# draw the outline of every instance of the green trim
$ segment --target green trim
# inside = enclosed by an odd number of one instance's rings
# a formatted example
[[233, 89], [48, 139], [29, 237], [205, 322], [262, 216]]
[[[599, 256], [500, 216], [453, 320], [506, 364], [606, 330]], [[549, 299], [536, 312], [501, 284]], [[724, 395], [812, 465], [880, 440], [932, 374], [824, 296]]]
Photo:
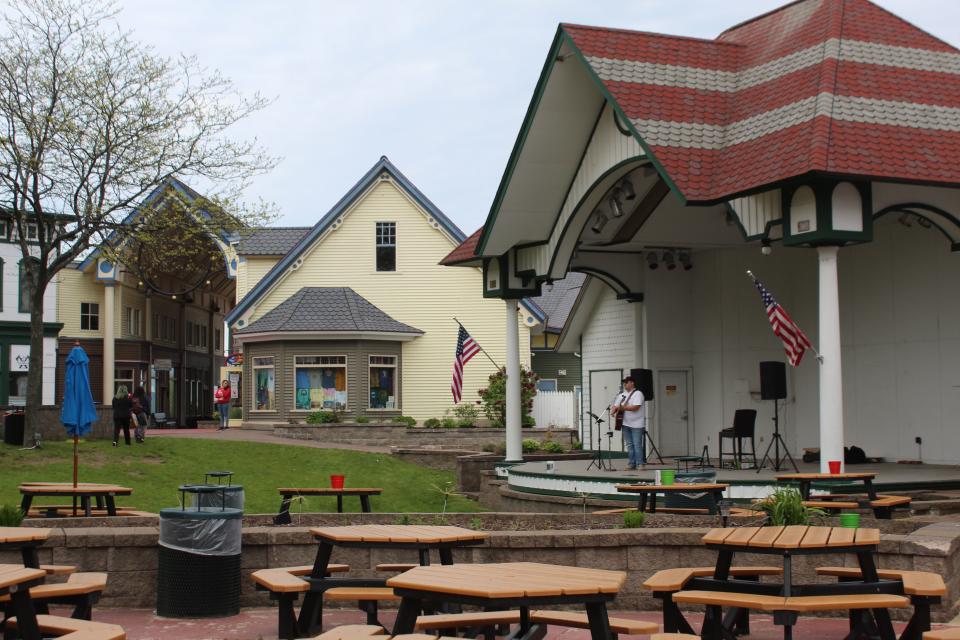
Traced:
[[[7, 338], [25, 338], [29, 339], [31, 330], [29, 322], [7, 321], [0, 321], [0, 339]], [[43, 323], [43, 333], [44, 337], [57, 337], [63, 327], [63, 323]]]
[[550, 48], [519, 132], [508, 160], [506, 169], [498, 187], [495, 197], [474, 253], [476, 255], [482, 255], [486, 247], [489, 234], [496, 221], [503, 200], [515, 170], [541, 100], [543, 96], [559, 51], [563, 43], [562, 33], [562, 27], [559, 27]]
[[[841, 245], [872, 242], [873, 236], [873, 218], [871, 210], [872, 192], [870, 182], [859, 182], [843, 179], [817, 177], [804, 182], [798, 182], [781, 190], [781, 199], [783, 215], [783, 246], [807, 246]], [[849, 183], [858, 191], [861, 201], [861, 217], [862, 231], [849, 231], [837, 230], [832, 227], [832, 202], [834, 190], [840, 183]], [[815, 199], [817, 231], [792, 234], [792, 199], [796, 192], [805, 185], [813, 190]]]
[[943, 234], [951, 244], [951, 252], [960, 251], [960, 242], [955, 241], [940, 224], [925, 215], [916, 212], [914, 209], [918, 209], [945, 217], [958, 227], [958, 234], [960, 234], [960, 221], [954, 216], [946, 211], [934, 206], [921, 203], [905, 203], [901, 204], [891, 205], [882, 209], [874, 214], [874, 220], [878, 219], [887, 214], [896, 212], [907, 213], [921, 217], [927, 220]]

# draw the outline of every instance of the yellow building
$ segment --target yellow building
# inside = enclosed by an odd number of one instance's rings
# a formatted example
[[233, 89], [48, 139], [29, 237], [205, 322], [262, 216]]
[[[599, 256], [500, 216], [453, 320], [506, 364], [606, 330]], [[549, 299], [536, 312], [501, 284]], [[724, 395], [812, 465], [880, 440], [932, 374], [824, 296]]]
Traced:
[[[226, 319], [232, 337], [243, 353], [243, 421], [278, 422], [301, 419], [320, 409], [336, 409], [350, 416], [389, 417], [403, 414], [421, 420], [441, 416], [453, 406], [451, 380], [458, 333], [457, 318], [497, 363], [505, 366], [506, 313], [516, 317], [523, 364], [529, 367], [529, 330], [543, 322], [542, 312], [532, 303], [483, 298], [481, 269], [446, 269], [438, 263], [465, 239], [465, 234], [384, 157], [311, 228], [262, 228], [246, 234], [236, 247], [239, 257], [236, 306]], [[495, 368], [490, 359], [478, 353], [464, 369], [463, 401], [474, 402]]]

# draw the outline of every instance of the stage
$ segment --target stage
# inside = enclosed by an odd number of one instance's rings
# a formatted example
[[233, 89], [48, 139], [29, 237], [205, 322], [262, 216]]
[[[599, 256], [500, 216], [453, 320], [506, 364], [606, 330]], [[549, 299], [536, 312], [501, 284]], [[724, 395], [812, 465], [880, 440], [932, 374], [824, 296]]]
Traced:
[[[647, 465], [643, 470], [626, 471], [626, 458], [615, 458], [604, 463], [612, 462], [615, 471], [588, 469], [589, 460], [555, 461], [553, 473], [547, 470], [547, 462], [541, 461], [513, 465], [506, 463], [497, 466], [498, 475], [507, 479], [509, 488], [520, 493], [576, 497], [588, 492], [591, 497], [624, 501], [625, 495], [617, 492], [615, 485], [654, 481], [654, 472], [658, 469], [677, 469], [677, 465], [667, 457], [664, 464]], [[885, 463], [848, 465], [849, 472], [873, 472], [877, 474], [874, 484], [880, 492], [955, 490], [960, 489], [960, 466]], [[730, 484], [725, 496], [732, 500], [746, 501], [767, 496], [776, 488], [775, 474], [793, 472], [793, 468], [784, 465], [779, 473], [767, 468], [758, 472], [753, 469], [720, 469], [707, 467], [706, 471], [716, 471], [716, 482]], [[842, 484], [813, 483], [813, 493], [834, 493], [862, 492], [862, 483], [850, 484], [850, 492]], [[798, 462], [799, 472], [819, 473], [819, 464]], [[690, 471], [701, 471], [695, 465], [691, 464]], [[686, 468], [681, 461], [680, 470]]]

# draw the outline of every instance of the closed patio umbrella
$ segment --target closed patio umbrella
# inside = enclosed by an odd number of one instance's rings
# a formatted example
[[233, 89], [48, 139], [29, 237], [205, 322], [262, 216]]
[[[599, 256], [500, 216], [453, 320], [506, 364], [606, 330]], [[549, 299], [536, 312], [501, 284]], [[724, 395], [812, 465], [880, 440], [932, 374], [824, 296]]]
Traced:
[[[82, 347], [77, 344], [70, 352], [66, 360], [64, 395], [62, 403], [61, 420], [69, 435], [73, 436], [73, 484], [76, 489], [78, 479], [78, 441], [79, 437], [88, 433], [97, 417], [89, 381], [89, 374], [88, 367], [89, 359]], [[74, 515], [76, 515], [76, 499], [74, 499]]]

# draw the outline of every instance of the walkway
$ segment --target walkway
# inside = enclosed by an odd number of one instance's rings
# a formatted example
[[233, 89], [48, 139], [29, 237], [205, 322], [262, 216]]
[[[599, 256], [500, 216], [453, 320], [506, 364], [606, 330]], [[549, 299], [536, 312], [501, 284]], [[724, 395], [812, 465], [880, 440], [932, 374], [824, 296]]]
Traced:
[[232, 428], [222, 431], [214, 429], [148, 429], [147, 438], [160, 437], [166, 437], [244, 441], [328, 449], [342, 449], [374, 453], [389, 453], [389, 447], [344, 444], [342, 443], [311, 440], [292, 439], [275, 436], [273, 432], [249, 429]]

